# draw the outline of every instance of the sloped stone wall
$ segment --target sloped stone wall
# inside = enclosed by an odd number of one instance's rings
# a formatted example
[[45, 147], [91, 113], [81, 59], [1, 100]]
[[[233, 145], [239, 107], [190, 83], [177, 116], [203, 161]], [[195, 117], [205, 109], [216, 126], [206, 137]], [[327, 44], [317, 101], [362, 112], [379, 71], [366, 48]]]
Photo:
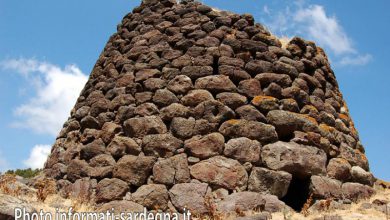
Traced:
[[[283, 206], [283, 201], [298, 210], [310, 194], [316, 199], [334, 198], [355, 200], [372, 194], [373, 178], [362, 146], [324, 51], [311, 42], [296, 37], [284, 46], [260, 24], [255, 23], [253, 16], [216, 11], [209, 7], [193, 1], [183, 1], [178, 4], [168, 0], [152, 0], [144, 3], [125, 16], [117, 31], [110, 39], [98, 60], [69, 118], [58, 136], [45, 167], [46, 175], [57, 179], [59, 189], [64, 196], [75, 196], [101, 203], [118, 202], [155, 209], [183, 211], [185, 207], [196, 213], [208, 213], [210, 200], [217, 204], [217, 209], [223, 211], [233, 211], [234, 207], [241, 204], [243, 210], [260, 207], [275, 212]], [[300, 197], [301, 202], [292, 201], [291, 196]]]

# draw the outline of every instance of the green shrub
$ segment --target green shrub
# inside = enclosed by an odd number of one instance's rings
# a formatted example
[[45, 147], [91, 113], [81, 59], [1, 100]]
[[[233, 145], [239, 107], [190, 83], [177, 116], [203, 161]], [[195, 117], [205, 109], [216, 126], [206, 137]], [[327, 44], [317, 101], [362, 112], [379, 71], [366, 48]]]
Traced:
[[30, 168], [26, 169], [18, 169], [14, 171], [15, 170], [10, 170], [6, 171], [5, 175], [6, 174], [12, 174], [20, 176], [26, 178], [32, 178], [38, 175], [42, 170], [43, 169], [33, 169]]

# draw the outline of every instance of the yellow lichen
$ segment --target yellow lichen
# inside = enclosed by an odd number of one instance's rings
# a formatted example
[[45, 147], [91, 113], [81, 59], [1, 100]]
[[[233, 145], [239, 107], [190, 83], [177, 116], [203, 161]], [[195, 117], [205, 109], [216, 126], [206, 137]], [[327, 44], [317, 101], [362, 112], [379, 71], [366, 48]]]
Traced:
[[318, 125], [318, 123], [315, 118], [312, 117], [306, 114], [293, 113], [308, 120], [317, 125]]
[[346, 114], [341, 114], [341, 113], [338, 115], [340, 119], [348, 121], [350, 121], [349, 115], [348, 117]]
[[235, 125], [240, 123], [241, 121], [242, 120], [234, 119], [230, 119], [232, 120], [229, 120], [226, 122], [232, 125]]
[[319, 126], [320, 130], [322, 130], [328, 132], [334, 132], [335, 130], [335, 128], [325, 124], [320, 124]]
[[277, 99], [271, 96], [257, 96], [253, 98], [252, 103], [255, 105], [257, 105], [264, 101], [277, 101]]

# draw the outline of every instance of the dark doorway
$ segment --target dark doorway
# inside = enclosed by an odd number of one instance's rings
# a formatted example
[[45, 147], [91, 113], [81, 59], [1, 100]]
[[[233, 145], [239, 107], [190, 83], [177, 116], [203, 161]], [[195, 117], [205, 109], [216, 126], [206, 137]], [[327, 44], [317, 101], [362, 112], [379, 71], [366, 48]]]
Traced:
[[292, 180], [291, 182], [287, 193], [286, 196], [281, 199], [284, 202], [289, 206], [298, 212], [300, 212], [301, 211], [309, 196], [309, 194], [310, 178], [298, 178], [293, 176]]

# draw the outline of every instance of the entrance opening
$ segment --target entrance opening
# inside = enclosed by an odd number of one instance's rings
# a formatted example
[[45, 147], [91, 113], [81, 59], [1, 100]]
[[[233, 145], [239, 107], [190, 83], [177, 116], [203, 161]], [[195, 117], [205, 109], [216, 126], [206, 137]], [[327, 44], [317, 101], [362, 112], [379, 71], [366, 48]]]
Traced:
[[309, 196], [309, 194], [310, 178], [298, 178], [293, 176], [292, 180], [289, 187], [287, 194], [281, 200], [296, 211], [299, 212], [301, 211]]

